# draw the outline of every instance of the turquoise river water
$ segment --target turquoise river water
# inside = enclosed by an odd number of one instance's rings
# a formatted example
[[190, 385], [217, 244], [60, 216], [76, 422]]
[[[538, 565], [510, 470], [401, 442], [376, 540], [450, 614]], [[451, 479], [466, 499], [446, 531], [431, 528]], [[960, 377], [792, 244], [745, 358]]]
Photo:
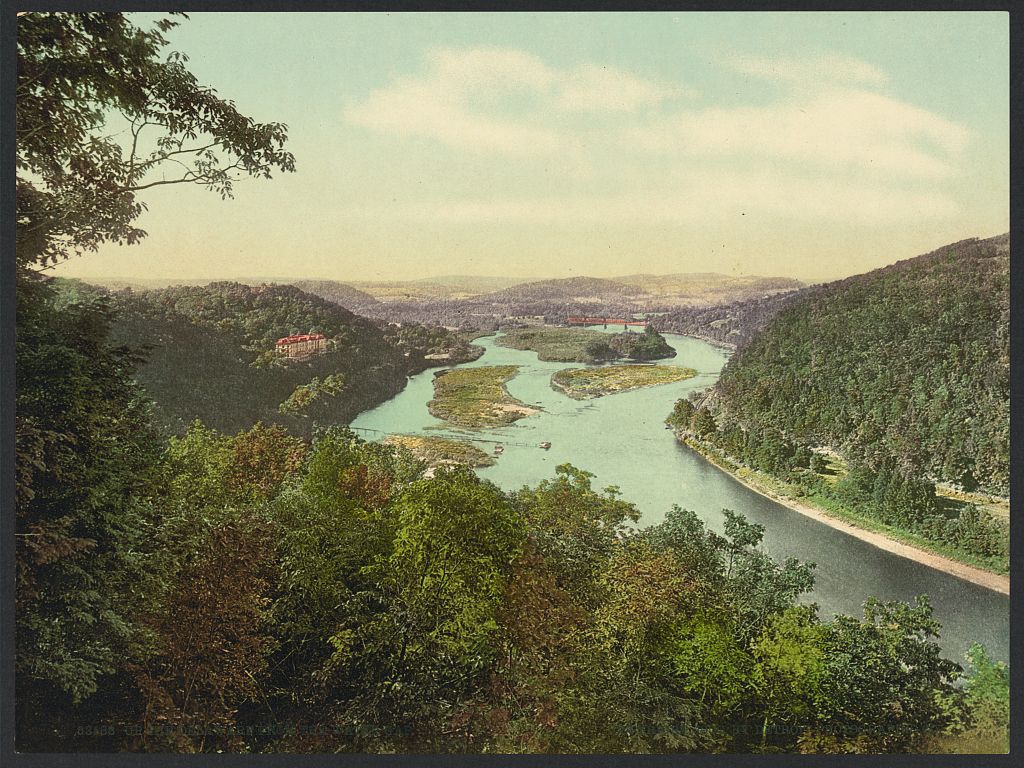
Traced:
[[[641, 525], [657, 524], [673, 504], [695, 511], [711, 529], [722, 532], [722, 509], [731, 509], [766, 527], [762, 549], [779, 560], [790, 556], [817, 564], [815, 589], [807, 599], [818, 603], [823, 618], [839, 612], [859, 616], [862, 602], [869, 596], [910, 601], [918, 594], [928, 594], [943, 629], [940, 641], [945, 655], [959, 661], [972, 642], [982, 642], [996, 659], [1009, 659], [1009, 597], [887, 552], [798, 513], [751, 490], [676, 440], [663, 422], [677, 399], [714, 384], [729, 353], [695, 338], [666, 334], [665, 338], [677, 351], [677, 357], [662, 363], [693, 368], [700, 373], [693, 379], [582, 401], [574, 400], [549, 386], [553, 372], [579, 364], [538, 361], [536, 353], [497, 346], [492, 336], [475, 341], [487, 350], [480, 359], [462, 366], [520, 365], [519, 373], [506, 385], [511, 395], [542, 411], [502, 428], [473, 431], [456, 429], [430, 415], [425, 404], [432, 398], [435, 368], [411, 377], [406, 388], [392, 399], [356, 417], [351, 427], [369, 431], [370, 440], [385, 433], [428, 434], [474, 440], [490, 454], [494, 440], [505, 446], [495, 465], [477, 470], [478, 474], [509, 491], [553, 476], [555, 466], [567, 462], [595, 474], [594, 487], [614, 485], [642, 511]], [[552, 443], [548, 451], [537, 447], [542, 440]]]

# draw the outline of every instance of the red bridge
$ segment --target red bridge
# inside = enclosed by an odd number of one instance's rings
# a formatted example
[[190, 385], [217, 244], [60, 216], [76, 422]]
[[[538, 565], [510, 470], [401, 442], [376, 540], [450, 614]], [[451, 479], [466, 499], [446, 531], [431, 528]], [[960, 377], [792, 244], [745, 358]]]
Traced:
[[647, 326], [649, 323], [645, 320], [635, 320], [620, 318], [616, 318], [580, 316], [567, 317], [567, 324], [572, 325], [612, 325], [635, 326]]

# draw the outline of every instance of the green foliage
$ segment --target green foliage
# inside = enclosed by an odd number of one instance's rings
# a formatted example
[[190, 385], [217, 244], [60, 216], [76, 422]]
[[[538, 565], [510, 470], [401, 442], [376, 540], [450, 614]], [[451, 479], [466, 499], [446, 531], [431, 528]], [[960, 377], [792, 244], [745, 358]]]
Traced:
[[804, 445], [829, 445], [841, 449], [848, 459], [877, 470], [888, 460], [906, 477], [940, 479], [967, 488], [980, 487], [1005, 495], [1008, 482], [1009, 401], [1008, 350], [1009, 264], [1007, 235], [987, 240], [968, 240], [908, 261], [801, 293], [790, 301], [764, 330], [728, 363], [716, 388], [722, 417], [760, 435], [776, 432]]
[[670, 415], [666, 419], [666, 423], [674, 427], [681, 429], [689, 429], [692, 424], [692, 419], [695, 413], [695, 409], [692, 403], [688, 400], [684, 399], [677, 400]]
[[[228, 282], [138, 292], [124, 291], [113, 294], [73, 281], [60, 281], [63, 294], [109, 295], [116, 312], [114, 338], [144, 353], [146, 359], [135, 375], [155, 402], [157, 420], [168, 430], [181, 435], [195, 418], [221, 431], [233, 432], [251, 427], [257, 421], [280, 424], [305, 437], [311, 436], [317, 425], [349, 421], [355, 414], [399, 392], [410, 374], [426, 367], [419, 348], [405, 348], [392, 331], [327, 301], [290, 286], [272, 285], [250, 286]], [[279, 337], [312, 329], [326, 334], [329, 344], [327, 353], [302, 360], [281, 360], [273, 350]], [[455, 333], [430, 331], [434, 343], [458, 350], [468, 347]], [[409, 325], [407, 333], [412, 335], [419, 326]]]
[[[613, 489], [594, 490], [590, 474], [566, 464], [536, 487], [506, 494], [466, 469], [442, 469], [429, 479], [407, 450], [363, 442], [341, 427], [319, 433], [310, 446], [271, 425], [226, 437], [197, 423], [181, 438], [173, 438], [155, 470], [150, 495], [164, 513], [140, 549], [149, 554], [153, 585], [128, 626], [139, 650], [112, 664], [126, 686], [119, 718], [134, 712], [165, 726], [112, 745], [116, 748], [183, 751], [511, 751], [515, 752], [882, 751], [913, 748], [919, 734], [947, 732], [998, 715], [1006, 669], [975, 655], [976, 676], [963, 699], [951, 685], [959, 668], [939, 657], [929, 605], [866, 603], [864, 620], [840, 616], [823, 623], [813, 607], [796, 603], [813, 583], [811, 567], [794, 561], [776, 563], [759, 549], [763, 528], [726, 509], [724, 536], [708, 531], [694, 513], [674, 508], [659, 525], [636, 532], [637, 510]], [[273, 717], [289, 735], [247, 730]], [[97, 695], [81, 703], [93, 716], [108, 703]]]
[[518, 366], [507, 365], [452, 369], [439, 372], [434, 379], [434, 397], [428, 404], [429, 412], [436, 417], [461, 426], [472, 427], [487, 427], [508, 424], [528, 416], [535, 411], [510, 395], [504, 385], [518, 372]]
[[675, 357], [675, 351], [652, 326], [647, 326], [642, 334], [630, 333], [610, 334], [588, 329], [551, 326], [532, 326], [526, 328], [510, 329], [500, 336], [496, 343], [500, 346], [536, 351], [540, 360], [551, 361], [595, 363], [616, 359], [626, 359], [642, 361]]
[[110, 679], [122, 659], [137, 653], [144, 640], [133, 625], [133, 614], [144, 602], [150, 586], [146, 542], [154, 526], [154, 514], [147, 497], [160, 447], [144, 395], [130, 378], [136, 359], [127, 349], [110, 344], [110, 308], [104, 300], [60, 305], [50, 286], [26, 276], [17, 285], [16, 520], [17, 552], [17, 649], [16, 664], [19, 711], [33, 718], [32, 727], [43, 729], [60, 720], [64, 700], [82, 701]]
[[975, 643], [965, 655], [969, 665], [969, 670], [964, 687], [967, 694], [968, 709], [974, 726], [982, 728], [1007, 730], [1009, 724], [1010, 708], [1009, 670], [1007, 665], [990, 659], [982, 645]]
[[553, 375], [551, 381], [553, 385], [575, 399], [584, 399], [651, 386], [684, 380], [697, 375], [695, 370], [678, 366], [656, 365], [614, 365], [595, 368], [562, 369]]
[[319, 377], [315, 377], [307, 384], [299, 385], [293, 392], [279, 407], [279, 412], [285, 414], [300, 414], [312, 404], [322, 397], [333, 397], [339, 395], [344, 388], [345, 378], [343, 374], [334, 374], [326, 376], [322, 381]]
[[822, 683], [815, 696], [815, 724], [804, 740], [801, 748], [813, 751], [878, 752], [910, 750], [926, 736], [943, 730], [950, 723], [950, 713], [943, 705], [943, 697], [952, 695], [952, 684], [960, 669], [958, 665], [939, 656], [938, 646], [933, 640], [939, 629], [926, 598], [920, 597], [915, 606], [899, 603], [884, 603], [872, 598], [865, 602], [863, 620], [840, 615], [827, 626], [823, 643], [824, 659]]
[[526, 328], [515, 328], [506, 330], [496, 341], [497, 345], [523, 350], [536, 351], [541, 361], [582, 362], [599, 362], [612, 359], [618, 355], [609, 345], [610, 336], [604, 332], [587, 329], [550, 326], [531, 326]]
[[185, 66], [187, 58], [176, 51], [162, 59], [166, 33], [177, 22], [162, 18], [150, 30], [139, 29], [122, 13], [33, 13], [17, 18], [17, 104], [16, 117], [18, 234], [16, 248], [19, 265], [44, 265], [96, 248], [104, 242], [135, 243], [146, 234], [133, 223], [144, 208], [135, 193], [157, 185], [180, 184], [199, 185], [228, 198], [238, 173], [269, 178], [274, 170], [293, 171], [294, 157], [284, 150], [286, 127], [275, 123], [259, 124], [237, 111], [233, 102], [220, 98], [213, 89], [200, 85]]
[[427, 355], [446, 355], [448, 363], [468, 362], [477, 359], [483, 352], [483, 348], [469, 343], [459, 334], [455, 334], [442, 326], [430, 326], [404, 322], [399, 325], [389, 324], [384, 328], [385, 338], [405, 354], [417, 360]]
[[413, 456], [431, 466], [438, 466], [460, 464], [472, 467], [492, 466], [496, 461], [493, 457], [470, 442], [462, 440], [418, 435], [390, 435], [381, 442], [408, 449]]
[[636, 361], [645, 361], [675, 357], [675, 351], [651, 325], [646, 325], [642, 334], [624, 333], [613, 335], [609, 341], [610, 347], [621, 357]]
[[[668, 423], [738, 462], [792, 484], [800, 491], [883, 523], [895, 532], [923, 538], [955, 556], [1005, 572], [1009, 548], [1008, 525], [968, 504], [949, 504], [935, 494], [937, 479], [968, 490], [979, 487], [1006, 494], [1008, 473], [1008, 241], [1006, 236], [983, 241], [964, 241], [928, 255], [802, 293], [791, 299], [760, 335], [729, 361], [711, 399], [701, 408], [680, 404]], [[816, 450], [822, 445], [841, 450], [850, 468], [847, 476], [825, 483], [829, 464]]]

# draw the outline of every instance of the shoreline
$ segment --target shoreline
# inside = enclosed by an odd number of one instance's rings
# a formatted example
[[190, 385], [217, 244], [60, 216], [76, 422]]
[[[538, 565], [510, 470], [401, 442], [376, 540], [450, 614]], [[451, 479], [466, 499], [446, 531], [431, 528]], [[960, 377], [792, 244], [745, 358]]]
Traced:
[[886, 551], [993, 591], [1009, 595], [1009, 576], [994, 573], [899, 541], [884, 534], [862, 528], [833, 516], [818, 508], [805, 503], [778, 496], [750, 479], [741, 477], [722, 466], [712, 458], [681, 440], [680, 444], [692, 450], [738, 482], [756, 493], [796, 512]]

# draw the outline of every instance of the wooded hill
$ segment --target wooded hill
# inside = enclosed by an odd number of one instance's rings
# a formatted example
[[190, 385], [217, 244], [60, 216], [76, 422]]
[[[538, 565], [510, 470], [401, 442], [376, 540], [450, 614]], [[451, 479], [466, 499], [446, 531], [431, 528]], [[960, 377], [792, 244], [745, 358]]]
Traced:
[[[363, 318], [334, 303], [288, 285], [251, 286], [230, 282], [212, 283], [206, 286], [180, 286], [151, 291], [112, 293], [74, 281], [59, 281], [69, 301], [83, 296], [104, 297], [113, 305], [113, 341], [141, 351], [144, 359], [135, 376], [153, 401], [157, 421], [172, 432], [182, 433], [195, 418], [210, 426], [228, 431], [244, 430], [258, 421], [282, 424], [297, 434], [310, 435], [314, 424], [346, 423], [358, 413], [387, 399], [403, 389], [407, 376], [428, 367], [423, 355], [449, 351], [455, 359], [473, 359], [477, 352], [447, 330], [410, 325], [400, 328]], [[308, 332], [320, 332], [328, 338], [329, 352], [305, 360], [275, 361], [274, 346], [279, 337]]]
[[787, 303], [800, 294], [800, 291], [788, 291], [767, 296], [731, 302], [719, 305], [676, 308], [653, 318], [652, 322], [658, 331], [689, 335], [739, 347], [749, 343]]
[[788, 303], [763, 331], [727, 365], [716, 388], [723, 421], [754, 429], [771, 428], [800, 443], [829, 445], [872, 468], [892, 460], [900, 471], [1004, 494], [1008, 492], [1009, 406], [1009, 236], [981, 240], [971, 239], [862, 275], [810, 289]]
[[[803, 291], [786, 302], [767, 326], [729, 361], [714, 389], [692, 401], [679, 401], [668, 421], [688, 444], [728, 465], [743, 464], [791, 487], [787, 490], [859, 525], [883, 526], [886, 534], [998, 572], [1007, 572], [1009, 543], [1006, 517], [984, 513], [965, 492], [982, 491], [1004, 497], [1008, 493], [1009, 443], [1009, 244], [1007, 235], [986, 240], [967, 240], [873, 272]], [[955, 490], [937, 493], [940, 481]]]
[[380, 303], [378, 299], [368, 293], [341, 282], [330, 280], [298, 280], [291, 284], [308, 293], [326, 299], [350, 310], [354, 311], [364, 307]]

